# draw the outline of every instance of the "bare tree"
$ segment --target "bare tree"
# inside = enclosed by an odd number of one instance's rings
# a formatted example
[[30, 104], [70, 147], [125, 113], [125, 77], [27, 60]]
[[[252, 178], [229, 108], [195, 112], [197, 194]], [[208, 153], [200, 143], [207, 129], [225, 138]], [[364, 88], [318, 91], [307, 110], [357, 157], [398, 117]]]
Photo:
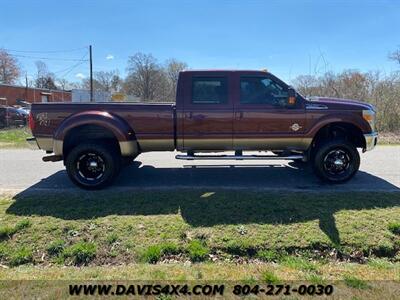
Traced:
[[389, 54], [388, 58], [391, 60], [392, 60], [398, 63], [399, 65], [400, 63], [400, 49], [398, 49], [390, 53]]
[[293, 82], [299, 91], [306, 96], [321, 96], [345, 98], [362, 100], [370, 103], [376, 106], [377, 110], [377, 118], [376, 123], [378, 130], [384, 131], [395, 132], [400, 130], [400, 103], [398, 100], [400, 93], [400, 73], [395, 72], [388, 76], [382, 77], [379, 72], [362, 73], [354, 70], [346, 70], [338, 74], [330, 72], [318, 77], [314, 76], [299, 76]]
[[176, 94], [177, 84], [178, 82], [179, 72], [184, 71], [182, 70], [187, 69], [188, 65], [184, 62], [179, 61], [175, 59], [168, 59], [165, 66], [165, 71], [170, 87], [170, 97], [175, 100]]
[[128, 74], [124, 86], [127, 93], [139, 97], [143, 100], [151, 101], [157, 98], [158, 94], [167, 84], [166, 80], [161, 67], [156, 59], [150, 54], [137, 53], [134, 55], [129, 57], [127, 70]]
[[[94, 72], [93, 81], [93, 88], [95, 91], [99, 91], [111, 93], [120, 91], [122, 87], [122, 82], [124, 81], [120, 78], [118, 70], [115, 70], [111, 71], [102, 71]], [[90, 89], [90, 80], [87, 78], [83, 80], [82, 85], [84, 89]]]
[[57, 79], [56, 82], [57, 86], [59, 86], [61, 90], [70, 90], [72, 86], [72, 83], [68, 81], [68, 80], [64, 78], [59, 78], [61, 79]]
[[0, 83], [7, 84], [11, 84], [15, 83], [18, 79], [20, 75], [21, 71], [17, 60], [7, 52], [5, 50], [1, 49], [0, 50]]
[[129, 57], [127, 71], [128, 71], [128, 75], [124, 83], [124, 88], [125, 92], [140, 98], [145, 101], [175, 101], [176, 90], [179, 72], [188, 67], [187, 64], [174, 59], [167, 60], [162, 66], [151, 54], [136, 53], [134, 56]]
[[55, 83], [55, 78], [54, 74], [48, 71], [48, 68], [46, 64], [42, 61], [36, 61], [35, 65], [37, 69], [37, 73], [35, 81], [35, 86], [38, 88], [53, 89], [57, 89], [57, 87]]

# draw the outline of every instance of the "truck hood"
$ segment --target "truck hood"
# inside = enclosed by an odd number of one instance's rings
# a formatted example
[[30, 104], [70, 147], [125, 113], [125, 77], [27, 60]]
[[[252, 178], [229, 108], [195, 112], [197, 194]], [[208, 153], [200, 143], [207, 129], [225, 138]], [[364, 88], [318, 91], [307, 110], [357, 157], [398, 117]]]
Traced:
[[307, 99], [307, 104], [312, 106], [314, 104], [327, 106], [328, 109], [355, 110], [374, 110], [375, 112], [375, 107], [372, 105], [368, 103], [357, 100], [326, 97], [311, 97]]

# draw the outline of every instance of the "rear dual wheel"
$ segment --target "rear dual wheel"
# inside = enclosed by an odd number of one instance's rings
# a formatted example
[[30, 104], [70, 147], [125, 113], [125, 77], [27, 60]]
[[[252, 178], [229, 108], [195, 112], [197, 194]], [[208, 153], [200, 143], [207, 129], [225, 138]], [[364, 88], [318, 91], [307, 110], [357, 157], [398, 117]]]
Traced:
[[112, 182], [119, 173], [120, 169], [121, 161], [119, 152], [117, 148], [112, 146], [99, 143], [85, 143], [75, 146], [68, 154], [65, 161], [66, 169], [69, 177], [73, 183], [82, 188], [89, 189], [100, 189], [105, 187], [112, 183]]

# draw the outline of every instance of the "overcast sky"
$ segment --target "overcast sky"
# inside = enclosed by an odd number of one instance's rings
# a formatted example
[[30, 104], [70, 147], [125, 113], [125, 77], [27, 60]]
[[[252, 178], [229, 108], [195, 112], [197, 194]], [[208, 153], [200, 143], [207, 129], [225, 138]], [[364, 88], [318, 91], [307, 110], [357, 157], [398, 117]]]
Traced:
[[86, 59], [87, 45], [93, 44], [95, 71], [118, 69], [124, 75], [128, 56], [138, 52], [151, 53], [161, 61], [173, 57], [186, 62], [192, 68], [267, 69], [288, 82], [299, 74], [322, 73], [329, 70], [338, 71], [345, 69], [394, 71], [397, 65], [387, 59], [388, 53], [400, 46], [400, 1], [245, 1], [115, 1], [34, 1], [0, 0], [1, 8], [0, 47], [21, 51], [62, 51], [57, 53], [11, 52], [18, 56], [21, 65], [30, 75], [34, 74], [36, 57], [51, 58], [44, 60], [55, 74], [73, 81], [88, 75], [88, 63], [68, 59]]

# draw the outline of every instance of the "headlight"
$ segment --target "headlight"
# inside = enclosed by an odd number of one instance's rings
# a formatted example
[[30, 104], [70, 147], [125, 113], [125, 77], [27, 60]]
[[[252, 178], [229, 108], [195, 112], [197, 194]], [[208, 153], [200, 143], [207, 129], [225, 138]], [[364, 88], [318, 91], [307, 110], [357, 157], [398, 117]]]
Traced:
[[363, 118], [369, 123], [372, 130], [373, 131], [375, 131], [375, 117], [376, 115], [374, 111], [372, 110], [363, 110], [362, 113]]

